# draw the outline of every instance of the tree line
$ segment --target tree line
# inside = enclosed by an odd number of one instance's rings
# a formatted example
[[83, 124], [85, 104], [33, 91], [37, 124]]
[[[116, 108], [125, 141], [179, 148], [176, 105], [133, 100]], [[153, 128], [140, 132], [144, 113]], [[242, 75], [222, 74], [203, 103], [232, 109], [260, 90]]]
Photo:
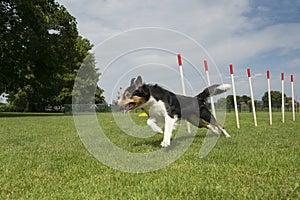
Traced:
[[0, 57], [1, 61], [0, 66], [0, 93], [4, 92], [8, 94], [9, 109], [13, 111], [44, 111], [47, 106], [59, 106], [72, 103], [73, 87], [78, 70], [82, 67], [90, 74], [81, 83], [86, 87], [96, 87], [96, 95], [91, 99], [86, 100], [104, 104], [105, 100], [102, 95], [103, 91], [97, 85], [100, 73], [96, 68], [95, 56], [89, 52], [93, 46], [88, 40], [80, 36], [78, 32], [76, 19], [61, 5], [52, 0], [24, 0], [20, 1], [10, 0], [2, 0], [0, 4]]
[[[241, 112], [242, 109], [249, 109], [249, 111], [252, 111], [251, 99], [249, 96], [245, 95], [240, 96], [236, 96], [238, 108]], [[279, 91], [271, 91], [271, 100], [272, 108], [280, 109], [282, 104], [282, 93]], [[234, 109], [234, 100], [233, 95], [229, 95], [225, 98], [220, 98], [217, 102], [217, 104], [224, 105], [225, 105], [228, 110]], [[256, 107], [267, 108], [268, 108], [269, 104], [268, 96], [268, 92], [266, 91], [263, 96], [262, 95], [261, 101], [257, 100], [254, 101]], [[287, 94], [284, 94], [284, 102], [288, 109], [291, 105], [290, 98], [285, 95]], [[295, 102], [296, 106], [299, 102]]]

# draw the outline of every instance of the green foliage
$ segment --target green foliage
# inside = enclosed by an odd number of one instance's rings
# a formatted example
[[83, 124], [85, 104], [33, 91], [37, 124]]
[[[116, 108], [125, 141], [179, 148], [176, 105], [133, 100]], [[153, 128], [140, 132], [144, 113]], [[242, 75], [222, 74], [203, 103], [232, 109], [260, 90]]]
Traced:
[[[282, 103], [282, 93], [279, 91], [271, 91], [271, 100], [272, 106], [277, 107], [275, 108], [280, 108]], [[264, 103], [264, 105], [269, 105], [268, 94], [267, 90], [263, 95], [262, 100]], [[288, 101], [288, 99], [285, 93], [284, 95], [285, 103], [289, 102]]]
[[82, 104], [92, 104], [90, 103], [100, 104], [105, 103], [105, 98], [101, 95], [103, 94], [103, 90], [99, 88], [97, 84], [100, 74], [96, 68], [95, 67], [95, 58], [93, 54], [89, 54], [84, 60], [82, 63], [77, 75], [72, 93], [70, 97], [73, 97], [73, 103]]
[[95, 94], [95, 104], [101, 104], [105, 103], [104, 104], [106, 103], [105, 99], [103, 95], [104, 90], [102, 89], [98, 86], [97, 86]]
[[[248, 105], [249, 100], [251, 100], [251, 98], [250, 97], [246, 95], [240, 96], [237, 95], [236, 98], [238, 109], [241, 110], [241, 104], [244, 103]], [[231, 111], [231, 109], [234, 109], [234, 100], [233, 95], [228, 95], [226, 98], [226, 104], [227, 110]], [[251, 103], [250, 106], [251, 108]]]
[[[89, 41], [78, 35], [76, 19], [68, 13], [66, 9], [58, 4], [53, 0], [26, 0], [22, 1], [4, 0], [0, 4], [0, 11], [1, 15], [0, 24], [0, 46], [1, 52], [0, 57], [1, 61], [0, 68], [0, 91], [5, 91], [10, 94], [11, 98], [12, 104], [25, 110], [32, 111], [41, 111], [46, 105], [59, 105], [71, 103], [71, 93], [77, 72], [85, 58], [89, 55], [89, 51], [92, 47]], [[23, 97], [22, 101], [16, 100], [20, 97]], [[30, 91], [26, 88], [30, 87]]]
[[29, 106], [29, 101], [30, 97], [33, 93], [33, 90], [31, 86], [29, 85], [28, 85], [23, 88], [24, 89], [19, 89], [15, 94], [10, 96], [9, 100], [11, 105], [13, 105], [14, 106], [16, 111], [20, 112], [25, 111], [27, 111]]

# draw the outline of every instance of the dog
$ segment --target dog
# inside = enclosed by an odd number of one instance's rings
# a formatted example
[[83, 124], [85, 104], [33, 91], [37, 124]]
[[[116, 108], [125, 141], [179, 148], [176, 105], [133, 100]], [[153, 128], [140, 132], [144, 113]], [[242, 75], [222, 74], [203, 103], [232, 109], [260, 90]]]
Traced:
[[[201, 93], [194, 97], [179, 95], [165, 89], [157, 84], [153, 85], [143, 83], [142, 76], [137, 76], [139, 77], [131, 79], [129, 87], [123, 93], [118, 101], [118, 105], [121, 106], [126, 113], [137, 108], [141, 108], [148, 114], [147, 125], [149, 125], [153, 131], [164, 135], [161, 145], [164, 148], [169, 146], [171, 141], [172, 132], [175, 128], [177, 120], [182, 119], [187, 121], [199, 128], [206, 128], [217, 134], [223, 133], [226, 137], [230, 137], [226, 130], [216, 120], [207, 107], [207, 98], [225, 92], [232, 86], [228, 84], [218, 84], [210, 86], [203, 90]], [[164, 123], [164, 132], [162, 129], [157, 123]]]

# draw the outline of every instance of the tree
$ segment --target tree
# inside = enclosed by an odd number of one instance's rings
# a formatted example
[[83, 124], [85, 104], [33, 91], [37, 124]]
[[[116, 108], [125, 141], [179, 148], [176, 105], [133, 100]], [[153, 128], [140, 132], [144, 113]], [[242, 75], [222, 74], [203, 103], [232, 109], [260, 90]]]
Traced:
[[21, 1], [9, 0], [3, 0], [0, 4], [0, 11], [1, 15], [0, 22], [0, 56], [1, 60], [0, 69], [0, 91], [6, 91], [9, 95], [9, 102], [18, 106], [19, 102], [18, 98], [22, 96], [22, 108], [26, 104], [24, 110], [33, 111], [41, 111], [47, 105], [53, 105], [71, 103], [70, 96], [77, 72], [85, 58], [89, 55], [89, 51], [92, 47], [88, 40], [83, 38], [78, 35], [76, 19], [68, 13], [66, 9], [58, 4], [53, 0], [25, 0]]
[[99, 88], [97, 84], [100, 74], [95, 67], [95, 59], [93, 54], [89, 54], [82, 64], [78, 72], [72, 92], [70, 95], [71, 99], [73, 96], [73, 103], [80, 104], [87, 104], [94, 103], [98, 104], [103, 103], [105, 102], [104, 97], [102, 97], [103, 90]]
[[[246, 95], [240, 96], [237, 95], [236, 98], [237, 101], [237, 105], [240, 111], [241, 111], [242, 107], [241, 109], [241, 106], [243, 102], [247, 104], [251, 98]], [[234, 108], [234, 100], [233, 95], [228, 95], [226, 98], [226, 105], [229, 110], [232, 110], [230, 109]]]
[[234, 104], [233, 95], [228, 95], [226, 98], [226, 107], [230, 112], [233, 107], [234, 109]]
[[[271, 91], [271, 102], [273, 107], [280, 108], [282, 103], [282, 93], [279, 91]], [[264, 105], [268, 106], [269, 104], [268, 96], [268, 92], [266, 91], [263, 96], [262, 99], [262, 100], [264, 104]], [[284, 93], [284, 102], [287, 103], [288, 101], [288, 99]]]
[[251, 97], [247, 96], [248, 95], [243, 95], [240, 100], [241, 102], [245, 102], [246, 104], [250, 99], [251, 101]]
[[216, 104], [217, 107], [220, 108], [224, 108], [224, 107], [229, 109], [227, 106], [227, 102], [226, 98], [222, 98], [218, 99], [218, 100]]

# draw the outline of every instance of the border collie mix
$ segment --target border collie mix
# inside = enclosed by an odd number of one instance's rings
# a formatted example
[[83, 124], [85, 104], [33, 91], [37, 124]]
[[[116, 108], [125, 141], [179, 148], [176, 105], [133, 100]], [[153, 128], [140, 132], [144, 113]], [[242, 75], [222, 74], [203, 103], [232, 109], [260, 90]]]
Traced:
[[[210, 130], [214, 133], [218, 135], [220, 130], [226, 137], [230, 137], [226, 130], [217, 122], [215, 118], [210, 112], [206, 104], [206, 100], [208, 97], [222, 93], [228, 90], [231, 86], [227, 84], [213, 85], [205, 89], [201, 93], [194, 97], [191, 97], [175, 94], [157, 85], [158, 84], [152, 85], [143, 83], [141, 76], [131, 79], [130, 85], [124, 92], [118, 103], [119, 105], [123, 107], [125, 112], [127, 112], [136, 108], [142, 108], [149, 116], [147, 123], [152, 129], [154, 131], [165, 135], [161, 144], [162, 147], [168, 147], [170, 144], [172, 132], [175, 128], [176, 120], [181, 119], [186, 120], [195, 126], [200, 128], [204, 127]], [[158, 123], [164, 123], [164, 131], [156, 124]]]

